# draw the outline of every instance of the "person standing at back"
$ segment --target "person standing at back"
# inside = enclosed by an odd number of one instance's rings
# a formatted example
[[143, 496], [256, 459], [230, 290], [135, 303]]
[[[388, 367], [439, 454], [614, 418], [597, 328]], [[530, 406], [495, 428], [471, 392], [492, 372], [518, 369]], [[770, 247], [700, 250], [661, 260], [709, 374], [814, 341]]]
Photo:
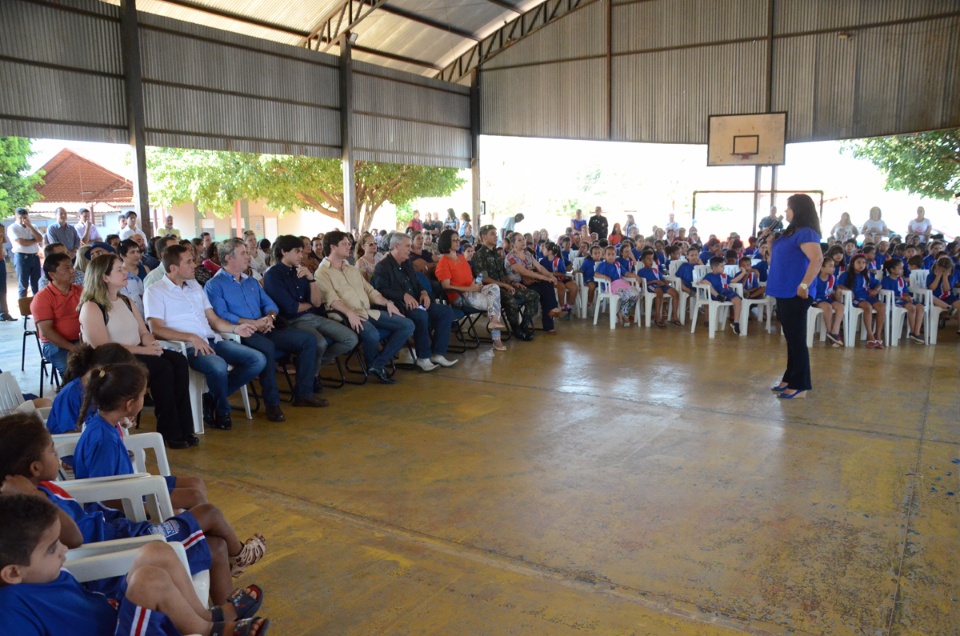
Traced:
[[23, 298], [27, 296], [28, 290], [32, 290], [32, 295], [37, 295], [41, 269], [39, 253], [44, 237], [33, 225], [29, 218], [29, 213], [25, 208], [21, 207], [16, 210], [16, 221], [8, 227], [8, 231], [14, 257], [14, 265], [16, 269], [18, 278], [18, 297]]
[[57, 223], [48, 226], [45, 239], [48, 244], [58, 243], [64, 246], [73, 261], [76, 257], [76, 253], [79, 248], [81, 243], [81, 239], [75, 228], [67, 223], [67, 210], [61, 206], [56, 209], [57, 219]]
[[588, 228], [591, 233], [597, 235], [598, 239], [606, 239], [608, 236], [608, 219], [603, 215], [601, 206], [596, 206], [594, 215], [589, 219]]

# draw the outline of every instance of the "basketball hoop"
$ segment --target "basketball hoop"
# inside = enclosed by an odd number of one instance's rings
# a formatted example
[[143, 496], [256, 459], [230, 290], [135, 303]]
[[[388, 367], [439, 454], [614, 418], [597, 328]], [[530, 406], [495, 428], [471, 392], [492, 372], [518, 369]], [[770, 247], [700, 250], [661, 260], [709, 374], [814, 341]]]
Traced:
[[751, 156], [756, 153], [751, 153], [747, 152], [749, 153], [731, 153], [731, 156], [735, 157], [739, 157], [739, 159], [744, 161], [749, 160]]

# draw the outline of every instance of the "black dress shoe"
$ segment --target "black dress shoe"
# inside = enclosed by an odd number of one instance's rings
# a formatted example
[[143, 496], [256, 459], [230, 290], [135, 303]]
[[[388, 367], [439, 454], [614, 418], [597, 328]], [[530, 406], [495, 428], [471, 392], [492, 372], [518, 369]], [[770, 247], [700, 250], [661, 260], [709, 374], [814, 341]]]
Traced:
[[519, 340], [527, 342], [534, 340], [534, 334], [530, 331], [521, 331], [516, 333], [516, 336]]
[[202, 405], [203, 419], [206, 424], [213, 426], [215, 425], [215, 420], [213, 400], [209, 393], [204, 393], [202, 396]]
[[7, 312], [3, 312], [1, 313], [0, 314], [0, 321], [16, 321], [16, 319], [11, 315]]
[[266, 406], [266, 415], [269, 421], [274, 422], [280, 422], [285, 421], [286, 418], [279, 405], [273, 406]]
[[316, 394], [322, 392], [323, 388], [319, 377], [315, 377], [313, 385], [313, 393]]
[[185, 438], [188, 444], [192, 447], [199, 446], [201, 440], [195, 435], [190, 435]]
[[368, 370], [369, 374], [378, 378], [381, 383], [388, 384], [395, 384], [396, 380], [392, 379], [387, 373], [384, 369], [374, 369], [372, 368]]
[[325, 407], [329, 404], [328, 400], [317, 395], [313, 394], [305, 397], [296, 397], [291, 404], [295, 407]]
[[188, 441], [184, 440], [165, 440], [166, 446], [171, 449], [185, 449], [189, 447]]
[[227, 413], [222, 415], [220, 414], [216, 414], [213, 423], [214, 428], [222, 430], [232, 430], [232, 420], [230, 415], [231, 414]]

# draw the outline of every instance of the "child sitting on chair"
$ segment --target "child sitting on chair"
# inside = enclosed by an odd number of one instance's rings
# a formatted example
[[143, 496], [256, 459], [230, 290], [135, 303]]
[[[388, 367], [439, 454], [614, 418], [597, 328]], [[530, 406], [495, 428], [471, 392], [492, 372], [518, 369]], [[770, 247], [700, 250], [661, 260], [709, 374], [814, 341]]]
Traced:
[[558, 245], [552, 242], [547, 242], [543, 248], [544, 255], [539, 261], [542, 266], [556, 278], [555, 287], [560, 306], [563, 313], [561, 319], [569, 319], [573, 308], [572, 306], [577, 296], [578, 288], [568, 273], [566, 264], [561, 255], [561, 251]]
[[655, 324], [659, 327], [666, 327], [666, 321], [662, 313], [663, 300], [665, 294], [673, 299], [671, 305], [672, 309], [670, 323], [678, 326], [682, 326], [678, 318], [679, 304], [679, 294], [663, 277], [661, 270], [655, 260], [655, 254], [650, 250], [645, 250], [641, 255], [641, 262], [643, 266], [637, 273], [644, 280], [648, 290], [655, 293], [653, 312]]
[[604, 251], [604, 260], [596, 265], [594, 277], [600, 280], [610, 281], [610, 292], [618, 295], [620, 300], [619, 309], [619, 322], [621, 326], [628, 327], [632, 324], [633, 312], [639, 295], [637, 289], [630, 285], [627, 279], [637, 279], [637, 275], [631, 271], [627, 271], [616, 256], [617, 252], [615, 246], [607, 246]]
[[[843, 346], [843, 342], [840, 337], [839, 332], [844, 316], [843, 304], [838, 300], [836, 290], [836, 261], [832, 258], [824, 258], [819, 275], [814, 281], [809, 291], [811, 305], [822, 310], [823, 325], [827, 332], [827, 338], [835, 347]], [[842, 255], [842, 250], [838, 253]]]
[[595, 280], [595, 266], [601, 259], [602, 251], [599, 246], [595, 245], [589, 248], [588, 254], [584, 259], [579, 270], [574, 272], [578, 271], [582, 274], [584, 286], [586, 284], [588, 291], [588, 307], [593, 306], [597, 284]]
[[740, 271], [730, 282], [743, 284], [744, 298], [749, 299], [754, 299], [763, 297], [765, 290], [760, 284], [759, 272], [751, 267], [752, 260], [748, 257], [744, 256], [739, 259], [738, 264]]
[[694, 289], [693, 277], [696, 266], [702, 265], [699, 254], [700, 252], [697, 247], [693, 246], [687, 249], [686, 256], [686, 262], [680, 265], [676, 270], [675, 274], [680, 281], [681, 286], [681, 290], [690, 295], [694, 294], [693, 287]]
[[[953, 293], [952, 289], [957, 283], [954, 276], [955, 268], [954, 264], [949, 256], [940, 256], [935, 262], [927, 277], [927, 288], [932, 290], [932, 300], [934, 305], [943, 309], [956, 311], [960, 309], [960, 298]], [[960, 328], [957, 333], [960, 334]]]
[[733, 319], [730, 326], [736, 334], [740, 336], [740, 328], [739, 324], [742, 301], [739, 295], [729, 287], [729, 277], [724, 273], [725, 259], [721, 257], [712, 257], [709, 263], [712, 272], [706, 274], [698, 286], [710, 288], [711, 299], [732, 303], [733, 309]]
[[[873, 349], [883, 349], [884, 345], [881, 336], [885, 322], [886, 310], [885, 304], [877, 299], [881, 287], [868, 272], [866, 259], [863, 254], [855, 254], [849, 263], [847, 271], [840, 275], [837, 281], [837, 287], [842, 290], [851, 290], [853, 297], [853, 305], [863, 310], [862, 316], [867, 337], [866, 346]], [[850, 338], [853, 334], [845, 332], [845, 337]], [[875, 309], [876, 313], [875, 319], [871, 309]]]
[[[197, 596], [191, 581], [172, 548], [161, 542], [151, 542], [140, 548], [127, 575], [121, 578], [113, 597], [86, 590], [64, 566], [67, 548], [60, 540], [62, 514], [40, 494], [7, 494], [6, 483], [0, 501], [0, 633], [19, 636], [44, 636], [48, 634], [79, 636], [112, 636], [116, 634], [183, 634], [263, 636], [269, 628], [269, 620], [258, 617], [240, 618], [231, 602], [208, 610]], [[260, 604], [249, 607], [248, 615], [255, 613]]]
[[[926, 344], [921, 334], [925, 310], [923, 306], [914, 302], [909, 286], [909, 281], [904, 278], [904, 269], [902, 261], [896, 258], [892, 258], [884, 261], [883, 266], [884, 277], [881, 282], [882, 289], [893, 292], [894, 302], [897, 307], [905, 309], [907, 313], [908, 330], [910, 339], [917, 344]], [[893, 334], [893, 337], [899, 337], [899, 334]]]

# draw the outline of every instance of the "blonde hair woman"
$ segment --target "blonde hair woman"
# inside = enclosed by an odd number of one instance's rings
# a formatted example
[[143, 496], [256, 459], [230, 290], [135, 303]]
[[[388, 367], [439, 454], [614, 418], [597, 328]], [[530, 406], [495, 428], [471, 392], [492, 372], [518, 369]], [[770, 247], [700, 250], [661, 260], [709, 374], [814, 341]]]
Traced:
[[167, 446], [173, 449], [180, 449], [199, 444], [199, 439], [193, 434], [194, 426], [189, 399], [189, 370], [186, 358], [180, 353], [163, 349], [147, 328], [137, 306], [119, 292], [127, 283], [127, 273], [120, 258], [114, 254], [103, 254], [90, 261], [85, 275], [84, 288], [78, 307], [82, 340], [95, 347], [112, 342], [125, 346], [149, 371], [148, 386], [154, 401], [158, 432], [162, 435]]

